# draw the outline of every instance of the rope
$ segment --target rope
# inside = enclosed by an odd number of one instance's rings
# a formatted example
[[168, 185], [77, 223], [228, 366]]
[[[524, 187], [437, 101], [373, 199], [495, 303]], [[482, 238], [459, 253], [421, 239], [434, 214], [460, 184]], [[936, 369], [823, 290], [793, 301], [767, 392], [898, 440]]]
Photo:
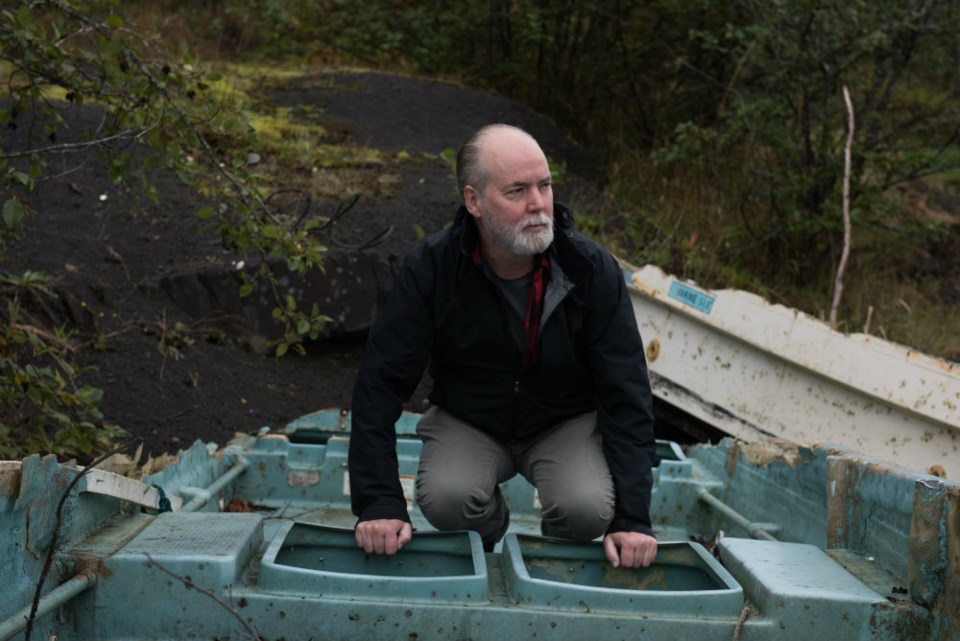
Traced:
[[158, 485], [154, 484], [153, 487], [157, 489], [159, 494], [158, 507], [158, 513], [172, 512], [172, 507], [171, 503], [169, 499], [166, 495], [162, 487]]
[[739, 641], [744, 625], [750, 613], [750, 605], [745, 605], [741, 613], [736, 626], [733, 634], [732, 641]]
[[[161, 486], [154, 484], [152, 486], [157, 490], [159, 495], [157, 511], [159, 513], [172, 512], [172, 505], [170, 499], [166, 496], [165, 492]], [[148, 510], [144, 507], [141, 507], [141, 512], [145, 512]]]

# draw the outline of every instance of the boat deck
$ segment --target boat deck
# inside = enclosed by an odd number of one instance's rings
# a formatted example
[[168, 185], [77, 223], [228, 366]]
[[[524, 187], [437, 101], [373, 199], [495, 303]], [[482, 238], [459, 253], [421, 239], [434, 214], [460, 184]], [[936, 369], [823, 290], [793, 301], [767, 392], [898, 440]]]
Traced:
[[[282, 431], [240, 438], [222, 449], [196, 444], [171, 466], [136, 485], [154, 508], [116, 511], [115, 493], [131, 497], [130, 488], [102, 488], [105, 477], [86, 479], [72, 505], [50, 586], [66, 585], [73, 593], [40, 610], [38, 632], [61, 639], [281, 639], [732, 639], [828, 638], [833, 639], [958, 639], [958, 583], [953, 563], [960, 535], [951, 525], [960, 513], [960, 486], [886, 466], [841, 450], [775, 449], [732, 442], [683, 450], [673, 442], [658, 441], [652, 514], [660, 545], [655, 565], [641, 569], [613, 569], [605, 559], [600, 542], [572, 543], [540, 537], [536, 492], [519, 476], [502, 486], [514, 517], [507, 535], [492, 553], [485, 553], [476, 532], [433, 532], [413, 504], [413, 484], [420, 444], [412, 435], [417, 416], [404, 416], [398, 424], [400, 479], [409, 492], [415, 539], [393, 558], [366, 554], [355, 546], [346, 466], [350, 416], [324, 411], [295, 422]], [[16, 562], [14, 588], [6, 588], [0, 639], [17, 638], [46, 543], [36, 527], [73, 470], [35, 460], [26, 462], [18, 487], [0, 499], [5, 529], [0, 534]], [[160, 491], [180, 507], [172, 512], [156, 512]]]

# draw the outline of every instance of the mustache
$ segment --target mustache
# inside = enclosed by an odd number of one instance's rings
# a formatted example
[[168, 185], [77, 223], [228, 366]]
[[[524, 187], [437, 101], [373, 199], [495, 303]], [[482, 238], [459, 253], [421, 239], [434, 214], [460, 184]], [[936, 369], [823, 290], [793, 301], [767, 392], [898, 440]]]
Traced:
[[546, 215], [546, 214], [541, 213], [535, 215], [524, 222], [522, 226], [523, 229], [533, 226], [542, 225], [552, 226], [552, 217]]

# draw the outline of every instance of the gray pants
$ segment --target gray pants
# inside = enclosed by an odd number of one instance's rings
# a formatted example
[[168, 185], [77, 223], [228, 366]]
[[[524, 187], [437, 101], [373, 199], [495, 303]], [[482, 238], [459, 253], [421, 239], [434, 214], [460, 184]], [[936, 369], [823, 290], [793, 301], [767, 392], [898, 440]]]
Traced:
[[433, 406], [426, 411], [416, 428], [423, 442], [416, 484], [416, 500], [426, 519], [438, 530], [473, 530], [478, 532], [486, 545], [490, 546], [502, 537], [509, 524], [509, 510], [498, 486], [519, 473], [538, 489], [542, 510], [541, 530], [543, 535], [579, 541], [589, 541], [603, 534], [614, 517], [614, 491], [599, 432], [596, 428], [596, 413], [592, 412], [572, 418], [534, 440], [522, 443], [502, 443], [439, 407]]

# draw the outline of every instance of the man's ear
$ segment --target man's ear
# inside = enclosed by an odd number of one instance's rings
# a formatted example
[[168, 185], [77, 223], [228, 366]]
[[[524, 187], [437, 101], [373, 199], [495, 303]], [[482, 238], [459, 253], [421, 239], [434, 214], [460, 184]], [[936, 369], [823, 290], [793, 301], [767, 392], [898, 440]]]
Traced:
[[465, 206], [469, 213], [476, 218], [480, 218], [480, 209], [479, 205], [480, 199], [480, 195], [475, 188], [470, 185], [465, 185], [463, 194]]

